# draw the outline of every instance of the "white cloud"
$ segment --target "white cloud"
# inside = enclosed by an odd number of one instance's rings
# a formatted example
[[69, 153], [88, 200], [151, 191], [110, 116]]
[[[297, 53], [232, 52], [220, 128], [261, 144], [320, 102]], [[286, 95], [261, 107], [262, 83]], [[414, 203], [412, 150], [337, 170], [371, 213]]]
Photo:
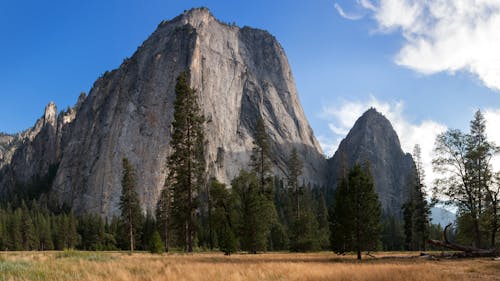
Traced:
[[[375, 108], [385, 116], [392, 124], [399, 137], [402, 148], [405, 152], [412, 153], [415, 145], [418, 144], [421, 146], [422, 160], [426, 175], [426, 185], [430, 188], [432, 182], [436, 177], [432, 169], [432, 159], [434, 144], [437, 135], [443, 132], [448, 128], [444, 125], [431, 120], [427, 120], [417, 123], [410, 122], [404, 114], [404, 102], [400, 101], [394, 102], [383, 102], [370, 95], [367, 101], [342, 101], [340, 106], [334, 106], [324, 107], [322, 112], [321, 117], [329, 122], [329, 128], [335, 137], [328, 138], [322, 135], [319, 141], [328, 156], [333, 155], [341, 141], [352, 127], [357, 119], [367, 110], [371, 107]], [[328, 139], [333, 140], [328, 143]]]
[[[486, 122], [486, 133], [489, 140], [494, 142], [496, 145], [500, 145], [500, 132], [497, 128], [500, 123], [500, 109], [493, 109], [489, 108], [491, 109], [487, 109], [483, 112]], [[500, 155], [498, 155], [492, 159], [492, 165], [494, 171], [500, 171]]]
[[488, 87], [500, 91], [500, 0], [494, 0], [380, 0], [373, 3], [368, 0], [357, 0], [358, 6], [371, 13], [378, 25], [380, 31], [387, 32], [401, 32], [406, 41], [395, 58], [396, 63], [424, 74], [432, 74], [440, 72], [447, 72], [452, 74], [458, 71], [464, 71], [474, 74]]
[[335, 3], [334, 6], [337, 11], [341, 17], [342, 17], [349, 20], [358, 20], [362, 18], [363, 16], [364, 15], [353, 14], [349, 14], [345, 12], [341, 6], [337, 3]]

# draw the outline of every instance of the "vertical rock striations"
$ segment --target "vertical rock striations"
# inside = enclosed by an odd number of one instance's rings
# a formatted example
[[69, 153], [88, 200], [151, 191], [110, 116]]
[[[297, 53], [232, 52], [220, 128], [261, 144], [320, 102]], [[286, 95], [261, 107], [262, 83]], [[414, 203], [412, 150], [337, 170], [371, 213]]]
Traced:
[[49, 173], [50, 167], [58, 167], [50, 193], [61, 202], [70, 204], [78, 213], [91, 212], [109, 216], [118, 213], [118, 203], [121, 190], [121, 159], [127, 156], [136, 170], [138, 193], [144, 209], [153, 209], [164, 182], [169, 146], [176, 78], [181, 71], [189, 69], [191, 86], [197, 90], [203, 112], [206, 118], [206, 160], [208, 174], [227, 184], [243, 168], [247, 168], [252, 148], [254, 127], [259, 116], [263, 117], [271, 140], [275, 172], [283, 176], [287, 174], [286, 163], [292, 147], [296, 147], [304, 161], [303, 181], [315, 184], [325, 184], [326, 161], [301, 108], [291, 71], [283, 49], [272, 35], [264, 31], [224, 24], [215, 19], [208, 10], [203, 8], [188, 11], [170, 21], [163, 21], [154, 33], [142, 44], [131, 58], [125, 60], [118, 69], [106, 73], [96, 81], [88, 97], [81, 97], [76, 107], [57, 117], [55, 105], [50, 104], [27, 138], [14, 154], [8, 168], [10, 183], [26, 182]]
[[346, 137], [340, 144], [338, 149], [334, 155], [329, 161], [329, 180], [330, 186], [335, 186], [344, 172], [357, 163], [361, 165], [368, 163], [375, 181], [375, 186], [383, 206], [384, 212], [394, 215], [399, 216], [401, 211], [401, 207], [406, 195], [406, 191], [408, 187], [407, 182], [409, 176], [413, 168], [413, 160], [410, 154], [406, 154], [402, 151], [398, 137], [391, 124], [385, 117], [373, 108], [371, 108], [362, 115], [357, 121]]

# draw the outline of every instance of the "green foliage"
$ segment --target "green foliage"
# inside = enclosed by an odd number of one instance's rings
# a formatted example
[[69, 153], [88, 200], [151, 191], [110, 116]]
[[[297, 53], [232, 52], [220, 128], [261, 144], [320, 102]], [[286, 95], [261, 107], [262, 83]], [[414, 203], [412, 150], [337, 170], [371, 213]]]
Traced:
[[316, 210], [318, 224], [318, 228], [316, 238], [318, 242], [320, 248], [325, 250], [330, 248], [330, 242], [329, 240], [330, 236], [330, 231], [328, 217], [328, 209], [326, 205], [326, 201], [324, 197], [323, 192], [320, 192], [319, 197], [317, 197], [317, 212]]
[[458, 236], [471, 237], [476, 247], [495, 247], [500, 216], [499, 212], [500, 186], [492, 171], [490, 160], [498, 151], [498, 147], [494, 143], [487, 141], [486, 130], [486, 122], [482, 113], [478, 110], [470, 124], [470, 131], [467, 135], [459, 130], [449, 130], [437, 137], [435, 152], [436, 156], [433, 160], [434, 169], [443, 175], [436, 182], [434, 192], [436, 198], [445, 198], [445, 203], [456, 206], [462, 219], [458, 226]]
[[265, 251], [267, 248], [267, 239], [269, 236], [271, 228], [276, 219], [276, 211], [273, 203], [266, 194], [261, 191], [261, 183], [254, 172], [251, 173], [241, 170], [239, 176], [234, 179], [231, 184], [235, 200], [235, 209], [237, 213], [237, 227], [240, 240], [241, 249], [254, 254], [260, 251]]
[[253, 171], [257, 177], [259, 182], [260, 193], [266, 194], [270, 196], [272, 192], [271, 183], [271, 163], [270, 161], [271, 153], [269, 141], [264, 122], [263, 117], [259, 117], [256, 124], [250, 165]]
[[152, 234], [149, 244], [149, 251], [154, 254], [160, 254], [164, 252], [164, 246], [159, 233], [156, 229]]
[[136, 184], [134, 171], [130, 163], [126, 157], [122, 161], [123, 170], [122, 183], [122, 193], [121, 193], [119, 205], [121, 213], [121, 219], [125, 227], [127, 236], [129, 240], [130, 251], [134, 251], [136, 241], [140, 239], [141, 235], [141, 229], [143, 217], [139, 201], [138, 195], [136, 191]]
[[385, 215], [382, 220], [382, 231], [381, 235], [382, 249], [385, 251], [401, 251], [405, 249], [405, 236], [403, 224], [401, 220], [392, 215]]
[[361, 259], [361, 251], [366, 250], [375, 250], [380, 242], [381, 220], [381, 205], [374, 187], [373, 179], [368, 168], [362, 169], [359, 165], [355, 165], [350, 171], [347, 179], [343, 179], [337, 188], [335, 193], [334, 204], [331, 216], [331, 237], [332, 249], [336, 252], [341, 254], [350, 251], [356, 251], [358, 255], [358, 259]]
[[195, 90], [189, 87], [188, 76], [187, 72], [182, 72], [177, 79], [175, 90], [176, 94], [176, 99], [174, 105], [174, 120], [172, 124], [173, 130], [170, 144], [172, 148], [172, 153], [168, 161], [169, 173], [167, 180], [167, 185], [172, 191], [172, 214], [173, 224], [179, 244], [182, 245], [186, 252], [193, 252], [194, 238], [196, 233], [195, 214], [198, 207], [197, 195], [200, 191], [205, 183], [204, 140], [203, 128], [204, 118], [201, 114], [200, 108], [198, 104]]
[[171, 208], [172, 198], [171, 189], [165, 186], [161, 193], [159, 199], [157, 203], [156, 212], [157, 227], [163, 242], [165, 246], [165, 252], [169, 252], [169, 248], [171, 237], [170, 232], [171, 234]]
[[113, 250], [117, 249], [117, 245], [115, 237], [115, 233], [113, 233], [108, 224], [103, 220], [101, 216], [93, 214], [89, 214], [81, 216], [78, 220], [77, 225], [78, 234], [80, 234], [81, 240], [78, 246], [79, 249], [95, 251], [98, 250]]
[[405, 246], [407, 250], [419, 250], [426, 251], [426, 243], [429, 233], [430, 217], [430, 208], [428, 202], [427, 204], [424, 182], [424, 172], [421, 160], [421, 154], [420, 145], [415, 145], [413, 156], [414, 162], [414, 168], [409, 177], [409, 192], [408, 197], [402, 207], [403, 213], [405, 240]]
[[212, 201], [211, 208], [211, 220], [210, 224], [216, 234], [219, 248], [226, 255], [236, 252], [237, 242], [235, 235], [235, 224], [236, 214], [234, 209], [235, 201], [229, 190], [227, 189], [225, 185], [213, 180], [211, 184], [210, 195]]

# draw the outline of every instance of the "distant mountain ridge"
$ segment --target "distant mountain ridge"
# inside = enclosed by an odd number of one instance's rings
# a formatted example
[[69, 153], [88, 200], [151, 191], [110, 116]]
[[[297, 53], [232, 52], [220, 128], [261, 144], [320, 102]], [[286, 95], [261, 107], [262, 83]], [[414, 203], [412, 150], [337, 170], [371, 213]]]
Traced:
[[450, 223], [454, 223], [456, 219], [456, 214], [443, 208], [437, 207], [432, 207], [431, 210], [431, 215], [432, 223], [435, 224], [439, 224], [443, 227], [444, 227]]

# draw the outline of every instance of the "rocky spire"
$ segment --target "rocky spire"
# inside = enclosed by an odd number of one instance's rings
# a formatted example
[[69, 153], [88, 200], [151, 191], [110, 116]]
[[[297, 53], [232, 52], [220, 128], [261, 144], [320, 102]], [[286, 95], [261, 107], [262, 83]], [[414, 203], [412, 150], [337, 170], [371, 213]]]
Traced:
[[374, 108], [369, 108], [357, 121], [346, 137], [342, 141], [337, 151], [329, 161], [329, 168], [331, 176], [329, 180], [331, 186], [335, 186], [338, 182], [341, 173], [342, 165], [347, 165], [350, 167], [357, 163], [362, 164], [367, 162], [370, 166], [375, 182], [375, 186], [377, 190], [385, 212], [396, 215], [400, 215], [400, 210], [406, 194], [407, 180], [413, 166], [413, 161], [410, 154], [405, 154], [401, 147], [399, 139], [389, 120]]

